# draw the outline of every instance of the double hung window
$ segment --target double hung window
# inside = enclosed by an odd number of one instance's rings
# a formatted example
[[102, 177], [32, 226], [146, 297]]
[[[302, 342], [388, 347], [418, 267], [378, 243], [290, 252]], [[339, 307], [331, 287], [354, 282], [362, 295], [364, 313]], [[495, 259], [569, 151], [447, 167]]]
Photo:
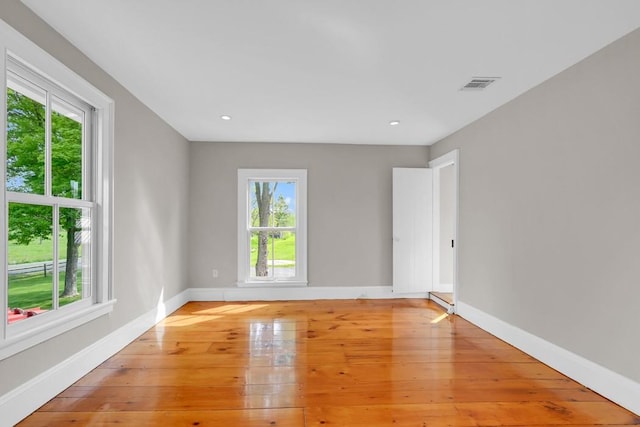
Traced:
[[238, 281], [240, 285], [273, 283], [305, 285], [307, 281], [306, 274], [306, 170], [281, 170], [239, 169], [238, 174], [238, 205], [239, 219], [238, 242]]
[[[14, 43], [2, 59], [4, 75], [2, 110], [3, 135], [2, 141], [2, 197], [4, 214], [0, 223], [4, 242], [0, 249], [3, 283], [0, 293], [0, 301], [7, 311], [0, 325], [0, 359], [78, 325], [110, 310], [110, 272], [109, 235], [110, 127], [112, 102], [63, 66], [5, 26], [0, 29], [9, 34], [8, 41]], [[38, 67], [11, 51], [21, 49], [25, 55], [39, 65]], [[42, 73], [48, 64], [51, 68], [52, 74]], [[65, 85], [50, 76], [60, 77]]]
[[60, 309], [70, 304], [89, 304], [92, 296], [92, 219], [95, 215], [95, 204], [92, 193], [91, 142], [92, 107], [79, 99], [60, 89], [23, 66], [9, 59], [7, 68], [6, 115], [6, 195], [8, 218], [7, 231], [7, 288], [8, 308], [7, 319], [9, 324], [25, 321], [35, 316]]

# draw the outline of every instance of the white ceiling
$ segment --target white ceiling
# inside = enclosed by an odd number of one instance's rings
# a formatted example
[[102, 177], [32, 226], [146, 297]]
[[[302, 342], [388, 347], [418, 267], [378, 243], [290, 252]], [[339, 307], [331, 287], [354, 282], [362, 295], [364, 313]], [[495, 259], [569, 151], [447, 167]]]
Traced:
[[[22, 0], [28, 6], [185, 137], [194, 141], [310, 142], [429, 145], [450, 134], [640, 26], [640, 0], [180, 0]], [[473, 76], [501, 76], [499, 81], [480, 93], [458, 90]], [[233, 120], [221, 120], [220, 115], [231, 115]], [[391, 120], [400, 120], [399, 126], [389, 126]]]

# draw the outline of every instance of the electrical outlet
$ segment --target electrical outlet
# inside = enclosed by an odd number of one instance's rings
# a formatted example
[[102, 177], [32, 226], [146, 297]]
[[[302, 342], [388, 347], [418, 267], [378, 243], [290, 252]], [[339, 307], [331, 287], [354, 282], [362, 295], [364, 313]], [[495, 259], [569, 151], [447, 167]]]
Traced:
[[213, 269], [212, 272], [213, 279], [214, 278], [218, 278], [219, 273], [217, 269]]

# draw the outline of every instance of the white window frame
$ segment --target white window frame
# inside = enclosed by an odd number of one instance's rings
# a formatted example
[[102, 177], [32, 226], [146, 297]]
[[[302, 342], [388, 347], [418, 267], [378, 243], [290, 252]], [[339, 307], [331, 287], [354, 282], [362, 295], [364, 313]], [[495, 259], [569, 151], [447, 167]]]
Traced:
[[[92, 275], [91, 300], [87, 303], [71, 304], [51, 312], [9, 325], [5, 311], [0, 326], [0, 360], [4, 359], [88, 322], [112, 311], [115, 302], [112, 289], [112, 165], [114, 104], [112, 100], [0, 19], [0, 78], [2, 89], [0, 100], [0, 172], [0, 204], [4, 212], [0, 219], [0, 233], [3, 237], [0, 246], [0, 276], [4, 280], [0, 292], [0, 306], [7, 308], [7, 224], [6, 160], [6, 116], [7, 70], [10, 59], [94, 108], [90, 135], [93, 139], [91, 167], [94, 173], [89, 179], [94, 184], [83, 191], [89, 191], [90, 200], [77, 200], [78, 206], [92, 207], [93, 221], [92, 225], [93, 239], [92, 250], [95, 257]], [[27, 194], [20, 196], [27, 202], [42, 204], [42, 200]], [[68, 199], [57, 200], [61, 207], [69, 206]], [[11, 200], [16, 200], [13, 194]]]
[[[307, 276], [307, 169], [238, 169], [238, 280], [237, 284], [239, 287], [304, 286], [308, 285]], [[257, 280], [251, 278], [250, 251], [250, 214], [251, 210], [250, 201], [250, 181], [291, 181], [296, 182], [296, 276], [289, 278], [281, 278], [275, 277]]]

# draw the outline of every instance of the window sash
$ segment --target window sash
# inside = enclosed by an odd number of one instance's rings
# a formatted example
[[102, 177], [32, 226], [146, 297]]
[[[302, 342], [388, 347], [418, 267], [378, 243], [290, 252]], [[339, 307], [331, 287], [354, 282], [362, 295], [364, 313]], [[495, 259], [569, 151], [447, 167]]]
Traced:
[[[59, 216], [60, 209], [66, 208], [79, 209], [88, 209], [90, 221], [89, 253], [88, 258], [83, 258], [83, 262], [89, 262], [89, 278], [88, 283], [89, 289], [85, 286], [86, 280], [83, 273], [83, 284], [80, 299], [72, 303], [61, 306], [59, 300], [59, 276], [60, 272], [57, 266], [52, 282], [52, 306], [50, 310], [37, 316], [10, 324], [8, 324], [6, 314], [3, 320], [7, 326], [7, 338], [18, 335], [31, 328], [36, 328], [38, 324], [45, 323], [55, 317], [57, 311], [67, 312], [71, 310], [80, 309], [97, 302], [97, 267], [97, 250], [95, 249], [97, 234], [95, 217], [96, 213], [95, 204], [75, 199], [63, 199], [57, 198], [59, 202], [38, 203], [22, 200], [17, 201], [7, 200], [7, 208], [10, 203], [18, 203], [36, 206], [49, 206], [53, 207], [52, 224], [52, 243], [53, 247], [52, 264], [59, 266], [60, 261], [66, 254], [60, 253], [58, 237], [60, 233]], [[3, 291], [8, 297], [8, 268], [5, 268], [5, 285]], [[20, 199], [32, 199], [28, 197], [20, 197]], [[8, 267], [8, 259], [4, 265]], [[26, 327], [20, 326], [27, 323]], [[21, 307], [26, 309], [31, 307]], [[22, 193], [16, 193], [22, 196]]]
[[[84, 113], [84, 119], [82, 123], [82, 200], [95, 200], [95, 191], [94, 187], [96, 183], [93, 171], [96, 166], [94, 159], [95, 148], [91, 141], [95, 140], [93, 127], [95, 120], [94, 114], [95, 108], [78, 97], [49, 80], [39, 75], [11, 56], [6, 56], [6, 81], [7, 87], [15, 88], [19, 91], [25, 91], [27, 95], [31, 92], [45, 92], [44, 104], [46, 109], [46, 119], [45, 142], [46, 149], [45, 164], [45, 190], [44, 195], [51, 196], [52, 178], [51, 162], [52, 148], [52, 123], [51, 116], [53, 112], [52, 104], [54, 98]], [[2, 96], [6, 97], [6, 87]], [[6, 170], [3, 179], [6, 179]], [[2, 160], [6, 162], [4, 155]]]

